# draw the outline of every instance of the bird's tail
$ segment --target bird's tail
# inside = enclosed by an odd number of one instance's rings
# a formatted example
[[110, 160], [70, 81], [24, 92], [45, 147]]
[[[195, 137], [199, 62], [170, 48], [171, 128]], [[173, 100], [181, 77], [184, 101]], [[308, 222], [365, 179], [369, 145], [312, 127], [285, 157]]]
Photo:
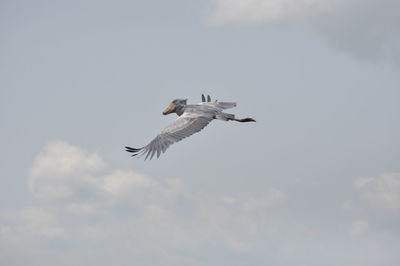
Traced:
[[236, 103], [234, 102], [216, 102], [217, 106], [223, 109], [227, 109], [231, 108], [236, 107]]
[[216, 115], [216, 119], [226, 121], [233, 120], [235, 119], [235, 115], [233, 114], [224, 113], [220, 113]]

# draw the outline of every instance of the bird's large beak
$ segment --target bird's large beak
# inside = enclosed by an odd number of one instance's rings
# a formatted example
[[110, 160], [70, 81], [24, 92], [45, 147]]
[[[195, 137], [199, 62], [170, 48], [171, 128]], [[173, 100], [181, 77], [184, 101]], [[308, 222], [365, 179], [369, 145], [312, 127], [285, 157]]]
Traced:
[[166, 115], [171, 113], [175, 111], [176, 107], [177, 106], [173, 103], [172, 103], [163, 111], [163, 115]]

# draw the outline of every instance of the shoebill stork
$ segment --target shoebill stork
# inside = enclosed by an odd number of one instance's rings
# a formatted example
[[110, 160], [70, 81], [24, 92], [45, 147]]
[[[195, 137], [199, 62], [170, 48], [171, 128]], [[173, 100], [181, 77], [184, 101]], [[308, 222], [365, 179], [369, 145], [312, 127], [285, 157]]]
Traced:
[[167, 150], [170, 145], [192, 135], [200, 131], [210, 123], [214, 119], [225, 121], [250, 122], [256, 122], [253, 118], [236, 119], [234, 114], [230, 114], [223, 112], [226, 109], [232, 108], [236, 106], [236, 102], [225, 102], [211, 101], [211, 97], [202, 95], [202, 102], [197, 104], [187, 104], [187, 99], [176, 99], [172, 101], [168, 107], [164, 110], [163, 115], [167, 115], [173, 113], [177, 113], [178, 117], [173, 123], [168, 126], [148, 144], [141, 148], [125, 147], [127, 152], [132, 153], [132, 156], [141, 155], [145, 155], [145, 160], [148, 158], [152, 159], [155, 154], [158, 157]]

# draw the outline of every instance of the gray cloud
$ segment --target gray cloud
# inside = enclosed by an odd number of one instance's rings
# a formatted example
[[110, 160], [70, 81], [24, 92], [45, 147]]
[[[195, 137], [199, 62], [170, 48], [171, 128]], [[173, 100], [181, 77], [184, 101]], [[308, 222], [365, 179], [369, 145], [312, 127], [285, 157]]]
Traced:
[[35, 207], [28, 207], [18, 211], [12, 211], [4, 213], [0, 216], [1, 223], [0, 226], [0, 235], [3, 240], [17, 243], [26, 240], [26, 238], [37, 237], [44, 237], [48, 238], [59, 237], [63, 237], [65, 232], [63, 228], [59, 226], [53, 213], [41, 208]]
[[269, 23], [279, 22], [285, 20], [291, 19], [294, 17], [299, 18], [304, 16], [309, 12], [320, 12], [321, 10], [330, 6], [330, 0], [252, 0], [248, 1], [234, 0], [214, 0], [214, 9], [212, 14], [209, 18], [209, 22], [214, 25], [235, 24]]
[[398, 62], [400, 58], [400, 36], [399, 32], [400, 20], [398, 13], [400, 9], [400, 2], [395, 0], [353, 0], [347, 1], [341, 0], [337, 1], [331, 0], [254, 0], [250, 1], [230, 0], [215, 0], [213, 11], [208, 20], [211, 25], [242, 24], [252, 25], [257, 24], [285, 24], [294, 25], [301, 24], [310, 26], [320, 36], [327, 41], [330, 46], [359, 58], [374, 60], [389, 57]]
[[400, 214], [400, 173], [386, 173], [375, 177], [367, 178], [363, 178], [357, 179], [355, 183], [355, 187], [359, 190], [361, 199], [367, 203], [372, 207], [382, 209], [396, 214]]

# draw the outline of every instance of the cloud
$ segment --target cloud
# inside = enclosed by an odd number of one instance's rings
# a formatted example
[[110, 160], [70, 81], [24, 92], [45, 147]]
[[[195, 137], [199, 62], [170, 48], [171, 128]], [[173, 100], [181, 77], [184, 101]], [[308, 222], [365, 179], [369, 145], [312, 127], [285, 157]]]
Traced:
[[355, 236], [362, 236], [366, 234], [368, 230], [369, 226], [369, 223], [365, 220], [356, 220], [352, 223], [351, 230], [351, 234]]
[[[104, 160], [100, 155], [64, 141], [55, 141], [47, 144], [34, 160], [26, 181], [33, 200], [19, 208], [11, 210], [0, 209], [0, 260], [9, 265], [52, 265], [59, 262], [65, 265], [84, 265], [88, 263], [99, 265], [131, 265], [133, 259], [143, 265], [221, 265], [234, 265], [263, 264], [266, 253], [271, 264], [294, 265], [303, 256], [318, 246], [321, 257], [304, 262], [310, 264], [325, 260], [327, 254], [340, 257], [342, 250], [332, 255], [331, 251], [337, 249], [336, 245], [319, 245], [325, 236], [326, 243], [341, 243], [341, 248], [352, 250], [340, 233], [344, 226], [360, 245], [371, 243], [372, 230], [379, 228], [379, 223], [366, 213], [356, 213], [357, 204], [349, 202], [345, 212], [353, 213], [349, 223], [340, 219], [340, 214], [333, 219], [328, 215], [325, 219], [317, 210], [318, 221], [295, 201], [294, 195], [288, 195], [280, 189], [273, 186], [266, 187], [262, 194], [249, 196], [244, 193], [234, 191], [220, 184], [211, 190], [195, 186], [186, 180], [191, 177], [160, 178], [148, 176], [131, 169], [121, 169]], [[355, 186], [364, 202], [370, 203], [370, 199], [381, 204], [395, 206], [399, 174], [390, 174], [376, 177], [356, 180]], [[51, 190], [61, 191], [60, 196]], [[384, 258], [385, 254], [377, 254]]]
[[244, 23], [245, 24], [252, 24], [278, 22], [293, 17], [299, 17], [307, 13], [324, 8], [331, 1], [327, 0], [250, 0], [246, 1], [238, 0], [214, 0], [214, 9], [212, 14], [209, 19], [209, 22], [215, 25], [234, 24]]
[[22, 241], [27, 238], [32, 237], [45, 237], [49, 238], [56, 237], [62, 237], [65, 233], [63, 228], [60, 227], [53, 214], [43, 209], [39, 208], [32, 207], [28, 207], [23, 209], [19, 211], [13, 211], [4, 213], [0, 217], [0, 236], [5, 239], [12, 241]]
[[248, 199], [242, 203], [242, 208], [245, 210], [254, 211], [252, 210], [262, 209], [273, 208], [281, 205], [286, 202], [287, 198], [286, 194], [279, 190], [275, 188], [272, 188], [267, 191], [265, 196], [261, 198], [252, 198]]
[[400, 173], [388, 173], [386, 174], [382, 174], [378, 176], [369, 178], [361, 178], [356, 180], [354, 185], [360, 193], [362, 200], [366, 202], [371, 206], [377, 208], [383, 209], [395, 213], [400, 213]]
[[127, 171], [117, 170], [107, 175], [102, 178], [102, 188], [109, 193], [116, 195], [120, 195], [121, 194], [129, 191], [134, 188], [148, 188], [155, 185], [157, 183], [151, 179], [140, 174], [136, 173], [132, 171]]
[[331, 46], [359, 58], [374, 60], [385, 57], [389, 57], [400, 63], [400, 37], [399, 33], [400, 17], [397, 12], [400, 8], [400, 2], [396, 0], [275, 0], [251, 0], [247, 1], [237, 0], [214, 0], [214, 8], [207, 21], [212, 25], [219, 26], [231, 24], [238, 25], [242, 24], [249, 25], [271, 24], [306, 25], [311, 28]]
[[[33, 198], [34, 206], [27, 206], [7, 212], [0, 212], [0, 246], [12, 247], [11, 242], [16, 246], [24, 246], [35, 254], [35, 249], [47, 248], [40, 238], [56, 239], [78, 249], [82, 243], [94, 242], [109, 243], [131, 243], [132, 249], [128, 253], [150, 254], [148, 259], [155, 254], [173, 262], [185, 260], [185, 256], [173, 255], [175, 249], [183, 247], [187, 250], [203, 250], [213, 246], [225, 252], [244, 253], [253, 252], [256, 248], [253, 239], [259, 233], [270, 234], [269, 228], [278, 226], [276, 221], [264, 221], [268, 214], [284, 205], [288, 198], [284, 192], [271, 186], [261, 197], [246, 197], [238, 195], [212, 194], [189, 187], [179, 178], [170, 178], [159, 180], [128, 169], [120, 169], [113, 167], [99, 155], [63, 141], [54, 141], [47, 144], [34, 160], [27, 179], [27, 184]], [[19, 256], [13, 248], [7, 248], [8, 256]], [[42, 247], [33, 244], [33, 249], [22, 243], [42, 243]], [[40, 255], [45, 251], [39, 250]]]
[[55, 141], [47, 144], [42, 152], [36, 158], [30, 170], [28, 181], [28, 185], [30, 190], [35, 197], [48, 200], [57, 199], [64, 199], [74, 196], [80, 189], [98, 187], [101, 181], [97, 178], [97, 174], [106, 168], [106, 163], [95, 153], [90, 154], [78, 147], [70, 145], [62, 141]]
[[29, 189], [36, 198], [43, 200], [63, 200], [79, 197], [92, 197], [104, 195], [122, 195], [131, 189], [138, 188], [146, 188], [155, 185], [155, 181], [133, 171], [125, 171], [118, 169], [111, 169], [103, 159], [97, 154], [88, 152], [78, 147], [69, 144], [63, 141], [54, 141], [47, 144], [44, 149], [35, 159], [29, 173], [28, 182]]

